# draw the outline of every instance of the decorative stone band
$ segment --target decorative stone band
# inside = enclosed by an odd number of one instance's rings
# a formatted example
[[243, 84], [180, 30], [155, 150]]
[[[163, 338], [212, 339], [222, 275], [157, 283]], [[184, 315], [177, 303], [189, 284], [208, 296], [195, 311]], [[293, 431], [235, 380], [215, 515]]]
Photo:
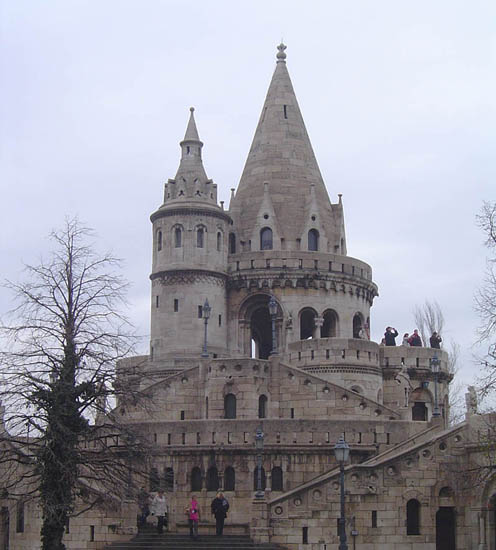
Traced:
[[373, 301], [374, 297], [378, 295], [377, 286], [373, 283], [360, 278], [344, 277], [337, 274], [333, 274], [309, 272], [303, 270], [296, 273], [277, 272], [275, 271], [270, 273], [252, 273], [250, 277], [245, 273], [231, 276], [228, 281], [228, 285], [229, 289], [236, 290], [248, 289], [250, 291], [257, 291], [265, 289], [282, 288], [286, 287], [291, 288], [305, 288], [322, 289], [326, 291], [330, 291], [346, 293], [365, 299], [371, 306]]
[[347, 365], [322, 365], [314, 367], [305, 365], [303, 366], [296, 364], [300, 368], [305, 371], [316, 375], [320, 374], [339, 373], [369, 374], [381, 377], [382, 373], [380, 368], [372, 366], [365, 366], [357, 365], [353, 366]]
[[194, 284], [199, 282], [203, 283], [207, 283], [223, 287], [226, 287], [227, 275], [215, 272], [204, 270], [172, 270], [170, 271], [162, 271], [150, 274], [150, 279], [153, 281], [158, 281], [164, 285], [187, 284]]
[[179, 207], [174, 207], [172, 206], [160, 209], [151, 214], [150, 219], [153, 222], [160, 218], [176, 216], [202, 216], [211, 217], [224, 220], [230, 224], [232, 221], [230, 216], [224, 211], [217, 207], [213, 208], [202, 208], [195, 205], [188, 206], [182, 205]]

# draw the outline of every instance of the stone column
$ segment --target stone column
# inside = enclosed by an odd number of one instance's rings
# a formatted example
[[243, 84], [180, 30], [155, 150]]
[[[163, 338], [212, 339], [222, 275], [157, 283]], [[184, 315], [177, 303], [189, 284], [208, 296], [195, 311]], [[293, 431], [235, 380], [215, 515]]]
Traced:
[[486, 538], [485, 519], [484, 512], [481, 512], [479, 516], [479, 541], [478, 550], [487, 550]]
[[314, 320], [315, 329], [314, 334], [313, 333], [314, 338], [320, 338], [320, 331], [324, 323], [324, 318], [322, 317], [315, 317]]
[[250, 525], [250, 537], [256, 544], [266, 543], [270, 543], [269, 516], [269, 509], [267, 501], [265, 497], [261, 498], [254, 498], [252, 502], [252, 517]]

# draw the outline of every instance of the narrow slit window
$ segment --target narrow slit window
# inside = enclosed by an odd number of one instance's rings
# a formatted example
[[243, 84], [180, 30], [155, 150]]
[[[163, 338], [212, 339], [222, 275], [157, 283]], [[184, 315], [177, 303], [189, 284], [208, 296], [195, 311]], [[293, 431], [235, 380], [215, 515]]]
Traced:
[[287, 105], [283, 105], [284, 118], [286, 119], [288, 118], [287, 113]]
[[179, 301], [178, 299], [174, 299], [174, 312], [178, 312], [179, 310]]
[[200, 320], [203, 316], [203, 307], [204, 306], [200, 305], [198, 307], [198, 318], [200, 318]]

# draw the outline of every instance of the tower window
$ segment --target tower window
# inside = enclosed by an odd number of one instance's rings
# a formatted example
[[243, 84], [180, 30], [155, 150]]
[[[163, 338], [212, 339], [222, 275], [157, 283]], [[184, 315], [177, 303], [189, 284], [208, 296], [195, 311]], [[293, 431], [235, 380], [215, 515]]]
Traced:
[[308, 233], [308, 250], [311, 251], [318, 251], [319, 247], [319, 234], [317, 230], [315, 229], [311, 229]]
[[174, 232], [175, 240], [175, 247], [178, 248], [182, 246], [182, 231], [180, 227], [176, 227]]
[[377, 511], [375, 510], [373, 510], [371, 516], [371, 527], [373, 528], [377, 528]]
[[178, 312], [179, 310], [179, 301], [178, 299], [174, 299], [173, 308], [174, 312]]
[[203, 307], [204, 306], [200, 305], [198, 307], [198, 318], [200, 318], [200, 320], [203, 316]]
[[420, 504], [418, 500], [414, 499], [410, 499], [407, 503], [407, 535], [416, 535], [420, 534]]
[[187, 146], [186, 149], [187, 154], [190, 154], [190, 146]]
[[266, 418], [267, 416], [267, 398], [264, 394], [259, 397], [259, 408], [258, 417], [261, 418]]
[[261, 230], [260, 235], [260, 249], [263, 250], [272, 250], [273, 246], [273, 240], [272, 229], [268, 227], [266, 227]]
[[222, 236], [221, 232], [218, 232], [217, 235], [217, 251], [221, 251], [222, 241]]
[[222, 316], [220, 313], [218, 316], [218, 326], [221, 327], [222, 325]]
[[157, 309], [158, 307], [159, 309], [159, 297], [157, 294], [156, 299], [156, 305], [155, 303]]
[[199, 248], [203, 248], [204, 246], [204, 230], [203, 228], [199, 228], [197, 231], [197, 247]]
[[236, 397], [234, 394], [230, 393], [225, 396], [224, 401], [224, 417], [227, 419], [235, 419], [236, 417]]
[[286, 119], [288, 118], [287, 113], [287, 105], [283, 105], [284, 118]]
[[234, 233], [229, 233], [229, 253], [233, 254], [236, 253], [236, 238]]
[[157, 233], [157, 250], [160, 251], [162, 250], [162, 231], [159, 230]]

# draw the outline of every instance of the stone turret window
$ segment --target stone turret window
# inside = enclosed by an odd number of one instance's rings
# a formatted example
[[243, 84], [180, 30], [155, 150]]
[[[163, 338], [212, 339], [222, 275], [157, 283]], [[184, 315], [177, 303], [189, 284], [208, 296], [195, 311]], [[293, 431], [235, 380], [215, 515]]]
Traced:
[[236, 253], [236, 238], [234, 233], [229, 233], [229, 253], [232, 254]]
[[194, 492], [198, 492], [202, 490], [202, 476], [201, 471], [199, 467], [194, 467], [191, 472], [191, 491]]
[[24, 531], [25, 506], [25, 505], [24, 501], [20, 501], [17, 503], [16, 512], [16, 532], [19, 533], [23, 533]]
[[152, 467], [150, 471], [149, 478], [149, 490], [153, 492], [153, 491], [157, 491], [159, 489], [160, 481], [158, 471], [155, 467]]
[[222, 234], [223, 233], [219, 232], [217, 234], [217, 251], [221, 251], [222, 243]]
[[259, 406], [258, 417], [261, 418], [266, 418], [267, 416], [267, 403], [268, 399], [265, 395], [261, 395], [259, 398]]
[[234, 491], [235, 489], [235, 471], [233, 467], [229, 466], [225, 469], [224, 476], [224, 490], [227, 491]]
[[407, 535], [416, 535], [420, 534], [420, 502], [415, 499], [410, 499], [407, 503]]
[[260, 250], [272, 250], [273, 248], [273, 236], [272, 229], [268, 227], [264, 227], [260, 232]]
[[309, 339], [314, 337], [315, 325], [316, 312], [310, 308], [305, 308], [300, 314], [300, 339], [303, 340]]
[[271, 487], [272, 491], [283, 491], [283, 472], [281, 467], [277, 466], [276, 466], [272, 468], [271, 475]]
[[175, 246], [176, 248], [180, 248], [182, 245], [182, 230], [180, 227], [176, 227], [174, 231], [174, 238]]
[[164, 485], [166, 490], [172, 492], [174, 487], [174, 472], [172, 467], [166, 467], [164, 471]]
[[162, 250], [163, 241], [162, 232], [160, 229], [157, 233], [157, 250], [160, 251]]
[[207, 474], [206, 485], [207, 483], [207, 491], [217, 491], [219, 488], [219, 479], [217, 467], [213, 466], [208, 469]]
[[321, 328], [321, 338], [335, 337], [337, 336], [338, 318], [336, 313], [332, 310], [327, 310], [329, 311], [324, 312], [323, 317], [324, 321]]
[[308, 250], [311, 251], [318, 251], [319, 249], [319, 232], [315, 229], [310, 229], [308, 233]]
[[356, 313], [353, 318], [353, 338], [360, 338], [363, 325], [363, 318], [361, 314], [360, 313]]
[[204, 232], [205, 234], [204, 228], [198, 228], [197, 233], [197, 247], [199, 248], [203, 248], [204, 246]]
[[224, 418], [229, 419], [236, 419], [236, 395], [230, 393], [225, 396], [224, 401]]

